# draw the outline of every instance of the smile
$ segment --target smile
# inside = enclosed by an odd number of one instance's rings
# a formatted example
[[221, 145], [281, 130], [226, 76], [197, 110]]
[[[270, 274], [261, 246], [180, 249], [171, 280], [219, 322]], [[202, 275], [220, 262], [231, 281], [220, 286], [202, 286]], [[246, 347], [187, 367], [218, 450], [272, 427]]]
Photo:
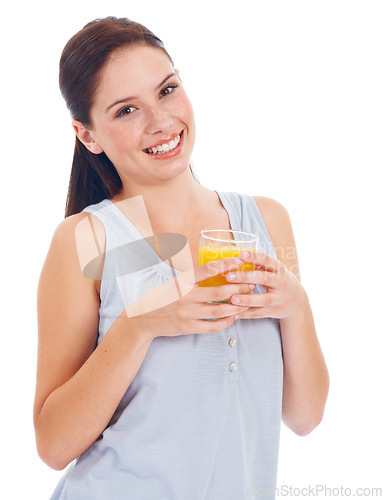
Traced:
[[165, 154], [171, 152], [176, 149], [179, 144], [181, 140], [182, 132], [181, 133], [177, 135], [172, 139], [168, 141], [146, 149], [144, 149], [144, 152], [152, 155], [156, 155], [160, 156]]

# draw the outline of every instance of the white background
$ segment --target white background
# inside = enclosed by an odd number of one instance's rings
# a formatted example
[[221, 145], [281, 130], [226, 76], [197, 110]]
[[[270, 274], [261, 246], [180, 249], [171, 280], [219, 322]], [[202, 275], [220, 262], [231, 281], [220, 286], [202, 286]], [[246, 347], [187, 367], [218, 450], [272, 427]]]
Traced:
[[[383, 488], [382, 431], [382, 276], [382, 239], [381, 176], [383, 153], [383, 2], [370, 0], [235, 1], [70, 1], [60, 2], [19, 2], [2, 7], [1, 54], [1, 115], [2, 127], [1, 176], [2, 266], [1, 446], [3, 462], [0, 497], [6, 499], [48, 499], [62, 473], [50, 470], [36, 455], [32, 421], [37, 339], [36, 318], [36, 287], [53, 231], [63, 218], [74, 142], [70, 119], [58, 89], [58, 59], [67, 40], [91, 19], [109, 15], [126, 16], [145, 24], [161, 38], [175, 61], [195, 109], [198, 136], [193, 160], [201, 182], [212, 189], [273, 197], [283, 203], [291, 215], [301, 264], [302, 280], [310, 298], [321, 343], [331, 375], [331, 389], [323, 423], [310, 435], [301, 439], [283, 426], [279, 468], [280, 495], [292, 498], [306, 498], [310, 493], [298, 488], [327, 486], [327, 496], [342, 497], [336, 488]], [[252, 498], [256, 485], [249, 485], [248, 498]]]

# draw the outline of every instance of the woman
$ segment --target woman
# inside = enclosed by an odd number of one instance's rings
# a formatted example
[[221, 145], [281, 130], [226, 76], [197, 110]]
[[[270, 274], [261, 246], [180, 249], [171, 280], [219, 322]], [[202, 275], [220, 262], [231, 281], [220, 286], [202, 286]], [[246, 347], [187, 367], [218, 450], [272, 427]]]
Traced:
[[[55, 232], [40, 278], [38, 297], [39, 347], [34, 419], [39, 456], [51, 467], [60, 471], [79, 456], [55, 489], [52, 499], [212, 500], [246, 498], [253, 490], [275, 489], [281, 416], [286, 425], [299, 435], [308, 434], [322, 419], [328, 388], [328, 374], [317, 338], [308, 298], [300, 282], [294, 240], [288, 215], [281, 205], [270, 199], [211, 191], [198, 183], [189, 167], [195, 133], [193, 112], [179, 76], [160, 40], [143, 26], [125, 19], [107, 18], [89, 23], [66, 44], [60, 63], [60, 88], [72, 115], [76, 144], [67, 202], [66, 217]], [[199, 232], [205, 228], [240, 229], [259, 234], [259, 250], [198, 267]], [[157, 245], [159, 233], [187, 237], [168, 264], [160, 259], [165, 247]], [[198, 288], [198, 283], [212, 276], [237, 269], [245, 261], [255, 264], [255, 271], [227, 273], [227, 286]], [[208, 304], [231, 296], [231, 303]]]

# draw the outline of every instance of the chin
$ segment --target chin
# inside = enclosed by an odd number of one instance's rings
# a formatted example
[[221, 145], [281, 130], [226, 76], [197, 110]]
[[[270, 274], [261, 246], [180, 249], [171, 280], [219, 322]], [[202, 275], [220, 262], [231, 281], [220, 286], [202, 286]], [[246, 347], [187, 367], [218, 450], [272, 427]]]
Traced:
[[186, 175], [189, 169], [190, 162], [182, 161], [178, 161], [171, 165], [169, 164], [167, 165], [163, 164], [160, 169], [159, 169], [161, 173], [161, 177], [171, 180], [170, 179], [176, 178], [182, 175]]

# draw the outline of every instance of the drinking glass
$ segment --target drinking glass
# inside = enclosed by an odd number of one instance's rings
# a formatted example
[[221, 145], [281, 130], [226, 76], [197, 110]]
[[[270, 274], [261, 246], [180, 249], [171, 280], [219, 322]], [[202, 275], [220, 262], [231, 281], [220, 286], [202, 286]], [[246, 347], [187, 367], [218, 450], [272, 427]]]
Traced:
[[[202, 265], [219, 259], [239, 256], [241, 251], [247, 250], [252, 251], [256, 251], [258, 246], [258, 236], [254, 234], [239, 230], [222, 230], [218, 229], [210, 230], [201, 230], [200, 236], [199, 251], [199, 257], [198, 264]], [[202, 287], [218, 286], [230, 283], [225, 278], [227, 272], [213, 276], [197, 284]], [[235, 270], [253, 271], [255, 264], [244, 262], [245, 263]], [[230, 298], [221, 301], [213, 303], [230, 302]]]

